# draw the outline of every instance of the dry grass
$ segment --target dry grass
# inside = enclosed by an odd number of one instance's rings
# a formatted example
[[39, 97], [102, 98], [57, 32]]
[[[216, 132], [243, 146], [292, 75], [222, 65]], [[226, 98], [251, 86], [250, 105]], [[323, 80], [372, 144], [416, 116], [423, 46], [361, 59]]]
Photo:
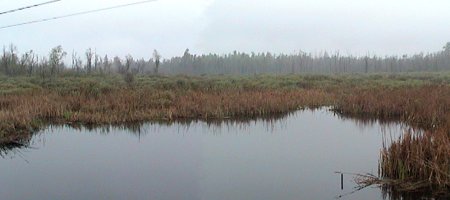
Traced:
[[4, 134], [9, 133], [24, 132], [38, 128], [40, 123], [50, 122], [55, 123], [110, 124], [137, 122], [156, 120], [199, 119], [219, 119], [237, 117], [252, 117], [283, 113], [298, 109], [300, 106], [315, 107], [324, 104], [327, 99], [325, 93], [319, 90], [293, 90], [279, 91], [273, 90], [251, 91], [229, 90], [209, 92], [203, 91], [178, 91], [135, 89], [119, 89], [97, 96], [93, 96], [82, 93], [61, 95], [55, 92], [48, 91], [37, 94], [29, 94], [0, 96], [0, 129]]
[[381, 87], [370, 89], [352, 89], [346, 90], [343, 95], [339, 95], [338, 103], [336, 107], [336, 111], [342, 114], [358, 117], [361, 116], [372, 116], [381, 119], [396, 119], [416, 127], [427, 129], [432, 129], [438, 127], [450, 128], [450, 86], [428, 85], [430, 86], [409, 87], [391, 88]]
[[450, 140], [449, 133], [444, 130], [438, 130], [436, 131], [426, 131], [420, 134], [408, 132], [403, 135], [399, 141], [395, 141], [389, 146], [384, 146], [381, 152], [380, 159], [380, 173], [381, 177], [387, 177], [402, 184], [398, 184], [402, 190], [416, 190], [424, 187], [435, 188], [446, 188], [450, 189]]
[[372, 116], [382, 119], [398, 119], [410, 125], [417, 130], [426, 130], [424, 131], [416, 131], [410, 130], [396, 141], [387, 141], [382, 148], [380, 158], [379, 174], [381, 179], [373, 182], [374, 178], [367, 181], [380, 185], [394, 187], [396, 191], [413, 191], [428, 188], [450, 192], [450, 86], [435, 86], [408, 87], [396, 88], [392, 89], [386, 88], [378, 88], [367, 90], [361, 90], [359, 89], [347, 91], [345, 95], [340, 95], [336, 109], [337, 112], [355, 117], [362, 116]]

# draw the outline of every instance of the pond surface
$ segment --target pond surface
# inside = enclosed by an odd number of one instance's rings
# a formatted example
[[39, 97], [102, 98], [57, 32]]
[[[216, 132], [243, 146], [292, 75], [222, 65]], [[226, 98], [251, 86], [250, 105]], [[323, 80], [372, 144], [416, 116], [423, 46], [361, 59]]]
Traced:
[[[61, 127], [51, 127], [34, 135], [30, 142], [30, 148], [13, 150], [0, 158], [0, 200], [28, 199], [41, 200], [48, 199], [136, 199], [169, 200], [181, 199], [228, 200], [317, 199], [333, 199], [354, 190], [355, 184], [352, 176], [344, 175], [344, 187], [342, 191], [340, 176], [334, 171], [377, 174], [379, 151], [386, 133], [395, 135], [401, 132], [402, 126], [398, 124], [381, 125], [377, 122], [365, 123], [341, 118], [326, 109], [299, 111], [279, 119], [215, 123], [198, 122], [166, 124], [145, 124], [138, 129], [111, 128], [89, 130], [85, 128], [76, 129], [65, 126]], [[369, 187], [352, 194], [340, 199], [382, 199], [381, 188]]]

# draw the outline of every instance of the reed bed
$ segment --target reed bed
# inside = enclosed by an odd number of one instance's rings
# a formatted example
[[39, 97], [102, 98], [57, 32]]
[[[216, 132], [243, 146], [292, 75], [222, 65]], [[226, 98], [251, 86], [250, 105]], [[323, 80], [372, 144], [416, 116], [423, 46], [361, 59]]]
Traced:
[[419, 190], [425, 188], [437, 188], [450, 190], [450, 140], [449, 133], [444, 130], [438, 130], [436, 131], [426, 131], [420, 134], [411, 132], [406, 133], [397, 141], [392, 142], [389, 146], [385, 145], [381, 151], [380, 160], [380, 173], [381, 177], [386, 177], [390, 179], [392, 184], [397, 186], [397, 190], [411, 191], [412, 190]]
[[344, 115], [356, 117], [365, 116], [371, 116], [381, 119], [397, 119], [410, 125], [412, 129], [407, 131], [402, 137], [397, 140], [385, 142], [380, 153], [379, 178], [375, 179], [372, 178], [367, 181], [376, 184], [380, 184], [385, 187], [394, 188], [389, 191], [406, 191], [431, 190], [444, 191], [447, 196], [450, 192], [450, 87], [446, 85], [428, 85], [426, 86], [414, 87], [357, 89], [345, 91], [343, 95], [339, 95], [335, 109], [335, 111]]
[[41, 123], [57, 123], [106, 124], [113, 124], [159, 120], [196, 119], [220, 119], [236, 117], [252, 117], [284, 113], [295, 110], [305, 106], [312, 107], [323, 105], [327, 97], [324, 92], [317, 90], [291, 90], [279, 91], [275, 90], [253, 91], [242, 91], [228, 90], [211, 92], [201, 91], [177, 91], [134, 89], [119, 89], [97, 96], [93, 96], [81, 93], [62, 95], [51, 91], [30, 95], [23, 94], [19, 95], [0, 96], [0, 130], [5, 133], [25, 132], [39, 128]]
[[336, 112], [343, 114], [357, 117], [362, 116], [372, 116], [381, 119], [396, 119], [414, 126], [426, 129], [432, 129], [438, 127], [444, 127], [449, 128], [450, 122], [450, 87], [446, 85], [429, 85], [425, 86], [392, 88], [380, 87], [369, 89], [354, 89], [346, 90], [340, 95], [335, 108]]

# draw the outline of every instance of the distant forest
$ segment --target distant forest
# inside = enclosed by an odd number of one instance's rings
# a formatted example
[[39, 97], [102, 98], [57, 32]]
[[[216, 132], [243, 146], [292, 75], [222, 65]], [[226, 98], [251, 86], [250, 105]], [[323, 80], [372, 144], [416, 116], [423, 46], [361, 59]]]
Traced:
[[[161, 55], [155, 50], [151, 52], [152, 58], [148, 60], [142, 59], [136, 59], [129, 55], [124, 58], [101, 56], [89, 49], [81, 55], [74, 53], [68, 55], [61, 46], [54, 47], [47, 56], [40, 56], [31, 51], [20, 54], [14, 44], [3, 48], [0, 63], [0, 73], [9, 76], [38, 75], [46, 77], [70, 73], [85, 74], [110, 74], [114, 73], [125, 74], [157, 74], [172, 75], [176, 74], [195, 75], [227, 74], [240, 75], [265, 74], [333, 74], [356, 73], [380, 73], [417, 72], [444, 71], [450, 70], [450, 42], [444, 46], [442, 50], [434, 53], [422, 53], [411, 55], [381, 57], [377, 56], [355, 56], [324, 52], [319, 55], [314, 55], [310, 53], [284, 54], [258, 53], [247, 53], [235, 52], [224, 55], [211, 54], [201, 55], [192, 55], [187, 48], [182, 56], [165, 59], [161, 59]], [[66, 62], [71, 59], [71, 63]]]

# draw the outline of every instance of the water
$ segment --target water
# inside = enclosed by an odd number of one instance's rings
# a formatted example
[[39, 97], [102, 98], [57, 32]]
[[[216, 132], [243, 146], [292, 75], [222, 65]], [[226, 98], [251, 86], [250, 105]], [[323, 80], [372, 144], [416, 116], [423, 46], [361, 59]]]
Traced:
[[[299, 111], [281, 119], [209, 124], [205, 122], [177, 123], [168, 125], [158, 124], [146, 124], [138, 129], [111, 128], [107, 131], [103, 129], [76, 129], [68, 127], [51, 127], [33, 136], [30, 142], [30, 148], [10, 150], [0, 160], [0, 199], [110, 199], [150, 199], [154, 200], [191, 199], [220, 200], [308, 199], [334, 199], [338, 196], [346, 194], [354, 190], [355, 184], [352, 176], [344, 175], [344, 189], [341, 190], [340, 175], [334, 171], [377, 174], [378, 159], [384, 133], [399, 134], [403, 128], [400, 124], [381, 125], [377, 122], [367, 123], [343, 119], [326, 110], [327, 109], [312, 111]], [[369, 187], [340, 199], [382, 199], [382, 191], [376, 187]]]

